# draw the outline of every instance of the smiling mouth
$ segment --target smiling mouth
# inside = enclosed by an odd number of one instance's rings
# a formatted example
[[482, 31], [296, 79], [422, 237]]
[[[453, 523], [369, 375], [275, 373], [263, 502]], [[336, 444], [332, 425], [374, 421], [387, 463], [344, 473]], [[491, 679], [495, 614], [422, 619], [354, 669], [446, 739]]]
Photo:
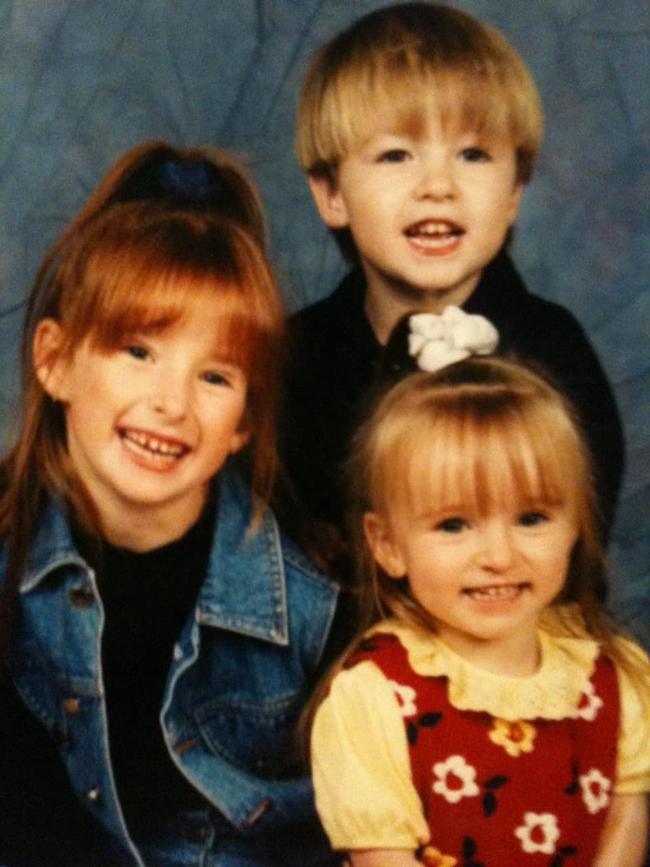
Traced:
[[514, 584], [494, 585], [472, 588], [467, 588], [463, 590], [463, 594], [476, 601], [483, 602], [496, 602], [513, 600], [519, 597], [525, 590], [530, 588], [530, 584], [525, 582]]
[[444, 220], [426, 220], [411, 225], [405, 231], [406, 237], [420, 246], [434, 249], [447, 246], [456, 241], [465, 233], [462, 227], [450, 221]]
[[159, 464], [169, 464], [177, 461], [189, 452], [189, 448], [181, 442], [149, 434], [143, 431], [123, 429], [119, 432], [122, 442], [131, 452], [138, 456], [155, 461]]

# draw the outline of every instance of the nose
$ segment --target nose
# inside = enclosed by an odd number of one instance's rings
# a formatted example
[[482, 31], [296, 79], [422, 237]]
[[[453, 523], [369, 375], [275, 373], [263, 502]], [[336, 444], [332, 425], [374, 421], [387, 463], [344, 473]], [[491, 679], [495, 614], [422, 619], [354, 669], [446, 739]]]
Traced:
[[437, 202], [455, 198], [457, 189], [452, 158], [450, 155], [432, 155], [422, 159], [419, 173], [414, 190], [416, 198], [423, 199], [427, 198]]
[[481, 567], [487, 571], [499, 574], [507, 572], [513, 563], [514, 553], [514, 542], [509, 524], [505, 521], [493, 519], [486, 522], [479, 530], [479, 549], [478, 556]]
[[176, 422], [182, 420], [187, 414], [190, 403], [190, 387], [185, 376], [167, 370], [160, 372], [153, 386], [150, 398], [150, 402], [154, 411], [158, 416], [166, 421]]

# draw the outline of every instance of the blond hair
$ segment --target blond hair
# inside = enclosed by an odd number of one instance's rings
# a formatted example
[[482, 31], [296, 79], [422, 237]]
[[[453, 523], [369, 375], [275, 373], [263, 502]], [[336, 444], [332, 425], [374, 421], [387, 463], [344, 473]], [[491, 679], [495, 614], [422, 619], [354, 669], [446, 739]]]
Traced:
[[564, 635], [594, 638], [608, 657], [625, 671], [638, 693], [645, 712], [650, 711], [650, 691], [645, 660], [634, 643], [617, 639], [625, 633], [602, 609], [606, 586], [604, 555], [598, 530], [594, 489], [587, 447], [570, 405], [542, 373], [511, 360], [492, 357], [473, 357], [434, 373], [413, 372], [380, 396], [355, 436], [347, 469], [350, 502], [350, 534], [355, 562], [356, 634], [324, 675], [301, 717], [300, 732], [304, 751], [315, 712], [327, 693], [329, 686], [372, 625], [389, 616], [420, 629], [436, 632], [436, 621], [410, 593], [407, 577], [399, 580], [384, 573], [374, 559], [366, 538], [364, 519], [368, 512], [377, 513], [390, 528], [391, 516], [404, 507], [416, 515], [423, 507], [444, 509], [449, 503], [481, 515], [513, 503], [529, 509], [531, 501], [565, 504], [578, 532], [563, 590], [552, 606], [551, 628]]
[[315, 54], [302, 88], [297, 117], [297, 151], [300, 164], [308, 174], [324, 176], [335, 183], [337, 166], [343, 156], [359, 147], [380, 121], [413, 128], [432, 107], [439, 112], [444, 123], [454, 124], [486, 137], [510, 141], [515, 149], [518, 182], [525, 183], [530, 179], [541, 140], [543, 122], [541, 103], [534, 80], [520, 56], [500, 33], [469, 14], [448, 6], [421, 2], [399, 4], [379, 9], [365, 16], [327, 43]]
[[425, 503], [461, 503], [481, 515], [517, 499], [565, 503], [576, 523], [578, 539], [565, 592], [566, 600], [597, 607], [591, 596], [602, 576], [603, 561], [594, 514], [594, 494], [586, 451], [573, 416], [563, 397], [532, 371], [502, 359], [475, 359], [451, 366], [436, 374], [416, 373], [405, 378], [380, 399], [372, 414], [356, 435], [349, 468], [352, 489], [354, 538], [363, 554], [364, 569], [370, 576], [380, 615], [402, 614], [404, 603], [412, 613], [427, 616], [411, 598], [405, 585], [386, 578], [368, 556], [362, 530], [363, 516], [371, 510], [388, 520], [397, 509], [417, 513]]
[[352, 498], [351, 525], [359, 585], [359, 632], [388, 615], [435, 632], [435, 621], [410, 593], [407, 580], [397, 581], [384, 573], [373, 558], [364, 535], [364, 514], [374, 511], [388, 521], [396, 508], [419, 510], [425, 497], [428, 506], [463, 503], [480, 515], [516, 502], [562, 502], [569, 511], [578, 532], [563, 590], [553, 604], [556, 620], [568, 633], [597, 640], [605, 653], [632, 677], [646, 706], [650, 704], [650, 693], [637, 655], [627, 643], [614, 640], [623, 632], [603, 610], [606, 582], [604, 555], [598, 529], [595, 494], [588, 449], [573, 412], [565, 398], [540, 374], [512, 360], [474, 357], [434, 373], [412, 373], [382, 396], [356, 435], [348, 468]]

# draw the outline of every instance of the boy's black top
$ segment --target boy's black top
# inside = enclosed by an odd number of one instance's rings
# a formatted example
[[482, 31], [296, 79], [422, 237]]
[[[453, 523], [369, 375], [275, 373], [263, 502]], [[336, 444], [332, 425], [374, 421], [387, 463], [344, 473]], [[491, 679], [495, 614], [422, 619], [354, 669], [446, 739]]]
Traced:
[[[281, 448], [286, 471], [299, 500], [314, 518], [340, 526], [343, 510], [342, 467], [349, 449], [351, 438], [372, 393], [383, 353], [364, 311], [366, 283], [360, 266], [349, 273], [330, 296], [292, 315], [289, 324], [290, 343], [281, 430]], [[574, 405], [592, 451], [603, 527], [606, 536], [613, 518], [623, 471], [624, 447], [622, 426], [610, 385], [582, 327], [567, 308], [529, 293], [507, 254], [501, 252], [485, 269], [477, 287], [463, 306], [465, 312], [484, 315], [499, 331], [498, 355], [508, 355], [543, 367]]]

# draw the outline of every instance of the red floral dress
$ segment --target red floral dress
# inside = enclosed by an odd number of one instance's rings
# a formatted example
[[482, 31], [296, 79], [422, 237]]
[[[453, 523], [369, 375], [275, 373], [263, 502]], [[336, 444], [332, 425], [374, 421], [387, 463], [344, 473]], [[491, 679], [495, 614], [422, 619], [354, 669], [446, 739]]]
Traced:
[[349, 668], [364, 660], [372, 660], [390, 683], [400, 705], [408, 743], [411, 771], [431, 833], [431, 843], [418, 854], [421, 861], [430, 867], [591, 867], [606, 814], [615, 773], [620, 704], [617, 676], [612, 664], [602, 655], [597, 658], [594, 673], [572, 718], [504, 721], [484, 712], [457, 710], [448, 699], [446, 678], [420, 675], [411, 668], [405, 649], [395, 635], [377, 633], [366, 640], [348, 664]]

